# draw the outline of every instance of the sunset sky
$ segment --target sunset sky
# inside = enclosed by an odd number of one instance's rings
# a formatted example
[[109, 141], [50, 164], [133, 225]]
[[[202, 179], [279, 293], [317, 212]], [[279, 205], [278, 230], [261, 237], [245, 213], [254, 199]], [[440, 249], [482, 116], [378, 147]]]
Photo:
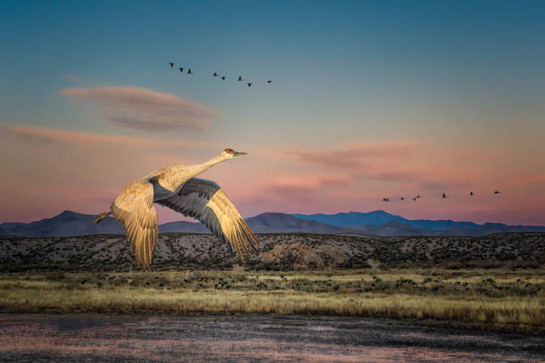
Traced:
[[[175, 163], [190, 164], [203, 162], [228, 146], [249, 155], [217, 165], [201, 176], [218, 182], [245, 218], [264, 212], [307, 213], [367, 212], [380, 209], [409, 218], [445, 219], [545, 226], [545, 1], [44, 1], [0, 0], [0, 222], [29, 222], [54, 216], [66, 209], [93, 215], [106, 210], [126, 184], [160, 167]], [[183, 219], [180, 215], [158, 206], [160, 223]], [[254, 85], [250, 88], [235, 80], [239, 75]], [[191, 68], [193, 75], [179, 73], [177, 67]], [[211, 75], [215, 72], [228, 77], [225, 81]]]

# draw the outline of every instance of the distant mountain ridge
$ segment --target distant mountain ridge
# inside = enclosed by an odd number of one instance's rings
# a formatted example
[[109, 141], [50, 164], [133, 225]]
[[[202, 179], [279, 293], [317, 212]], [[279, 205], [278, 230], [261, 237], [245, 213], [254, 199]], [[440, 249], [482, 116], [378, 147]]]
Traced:
[[341, 226], [354, 226], [363, 224], [373, 226], [381, 226], [391, 222], [399, 222], [416, 228], [434, 230], [443, 230], [455, 227], [477, 229], [481, 226], [472, 222], [457, 222], [450, 220], [410, 220], [397, 215], [393, 215], [381, 210], [366, 213], [358, 212], [340, 213], [328, 215], [324, 214], [313, 214], [309, 215], [299, 214], [292, 214], [297, 218], [309, 220], [313, 220], [332, 225]]
[[[306, 215], [302, 214], [264, 213], [245, 220], [255, 233], [301, 233], [324, 234], [348, 234], [386, 236], [480, 236], [493, 233], [516, 232], [545, 232], [545, 226], [511, 226], [499, 223], [485, 223], [481, 225], [471, 222], [444, 220], [411, 220], [382, 211], [375, 211], [367, 213], [354, 212], [331, 214], [318, 214]], [[105, 218], [98, 226], [91, 223], [96, 216], [65, 211], [54, 217], [29, 223], [0, 223], [0, 236], [50, 237], [64, 237], [97, 234], [124, 234], [123, 226], [112, 217]], [[199, 222], [178, 221], [163, 224], [159, 226], [159, 233], [173, 232], [192, 233], [210, 233], [207, 227]]]

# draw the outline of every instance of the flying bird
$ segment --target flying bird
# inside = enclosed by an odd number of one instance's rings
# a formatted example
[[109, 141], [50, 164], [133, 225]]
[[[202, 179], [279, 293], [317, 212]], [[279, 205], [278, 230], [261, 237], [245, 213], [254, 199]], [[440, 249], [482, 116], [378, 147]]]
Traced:
[[222, 81], [223, 80], [226, 80], [227, 77], [225, 76], [221, 76]]
[[241, 248], [246, 256], [250, 256], [248, 245], [257, 253], [258, 240], [220, 187], [212, 181], [195, 177], [213, 166], [224, 161], [246, 154], [227, 148], [209, 160], [201, 164], [185, 166], [177, 164], [161, 168], [145, 176], [130, 183], [113, 202], [109, 211], [97, 215], [94, 224], [98, 223], [111, 214], [124, 226], [126, 235], [134, 250], [137, 263], [145, 268], [150, 267], [158, 235], [158, 225], [156, 213], [153, 203], [168, 207], [184, 215], [198, 219], [210, 229], [219, 239], [228, 244], [232, 253], [236, 252], [239, 258], [243, 259]]
[[414, 200], [412, 201], [415, 201], [419, 198], [416, 197], [411, 198]]
[[189, 67], [187, 74], [192, 74], [191, 70]]
[[471, 191], [469, 195], [472, 196], [476, 195]]
[[267, 83], [269, 83], [269, 84], [273, 82], [272, 80], [268, 80]]
[[169, 65], [170, 63], [171, 68], [173, 68], [175, 63], [170, 62]]
[[403, 197], [401, 197], [400, 200], [403, 201], [406, 199]]
[[249, 82], [251, 83], [247, 83], [248, 87], [251, 87], [253, 83]]
[[238, 81], [243, 81], [243, 80], [242, 76], [239, 76]]
[[496, 191], [495, 189], [494, 194], [500, 194], [501, 192], [497, 190]]
[[382, 201], [385, 202], [389, 202], [389, 198], [383, 198]]
[[213, 77], [217, 77], [218, 75], [215, 71], [213, 74]]
[[442, 197], [443, 199], [447, 198], [446, 194], [444, 193], [443, 192]]
[[185, 70], [183, 69], [185, 68], [181, 67], [179, 68], [180, 72], [183, 72]]

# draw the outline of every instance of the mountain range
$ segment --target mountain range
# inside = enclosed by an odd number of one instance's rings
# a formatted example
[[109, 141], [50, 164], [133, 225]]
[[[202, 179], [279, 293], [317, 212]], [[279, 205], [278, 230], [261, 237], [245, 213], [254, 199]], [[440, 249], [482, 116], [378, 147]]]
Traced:
[[[309, 215], [299, 214], [265, 213], [246, 219], [247, 223], [255, 233], [301, 233], [324, 234], [348, 234], [386, 236], [480, 236], [493, 233], [516, 232], [545, 232], [545, 226], [514, 226], [498, 223], [490, 223], [478, 224], [471, 222], [444, 220], [410, 220], [381, 210], [366, 213], [356, 212], [329, 214], [313, 214]], [[63, 237], [96, 234], [124, 234], [123, 226], [110, 216], [97, 225], [92, 224], [94, 216], [69, 211], [65, 211], [54, 217], [29, 223], [0, 223], [0, 236], [50, 237]], [[201, 222], [178, 221], [163, 224], [159, 226], [159, 233], [171, 232], [194, 233], [211, 233]]]

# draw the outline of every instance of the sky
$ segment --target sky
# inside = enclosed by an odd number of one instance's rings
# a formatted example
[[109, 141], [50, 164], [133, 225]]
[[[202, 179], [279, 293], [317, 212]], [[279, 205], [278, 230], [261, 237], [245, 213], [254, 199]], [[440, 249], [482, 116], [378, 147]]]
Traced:
[[[0, 1], [0, 222], [27, 222], [55, 216], [66, 209], [94, 215], [105, 210], [129, 182], [165, 165], [202, 163], [227, 147], [249, 154], [217, 165], [200, 176], [217, 182], [245, 218], [265, 212], [309, 213], [367, 212], [380, 209], [412, 219], [445, 219], [545, 226], [545, 2], [539, 1], [184, 1]], [[157, 206], [160, 223], [186, 219], [173, 211]], [[216, 72], [227, 77], [225, 81], [211, 75]], [[246, 82], [235, 81], [240, 74]]]

